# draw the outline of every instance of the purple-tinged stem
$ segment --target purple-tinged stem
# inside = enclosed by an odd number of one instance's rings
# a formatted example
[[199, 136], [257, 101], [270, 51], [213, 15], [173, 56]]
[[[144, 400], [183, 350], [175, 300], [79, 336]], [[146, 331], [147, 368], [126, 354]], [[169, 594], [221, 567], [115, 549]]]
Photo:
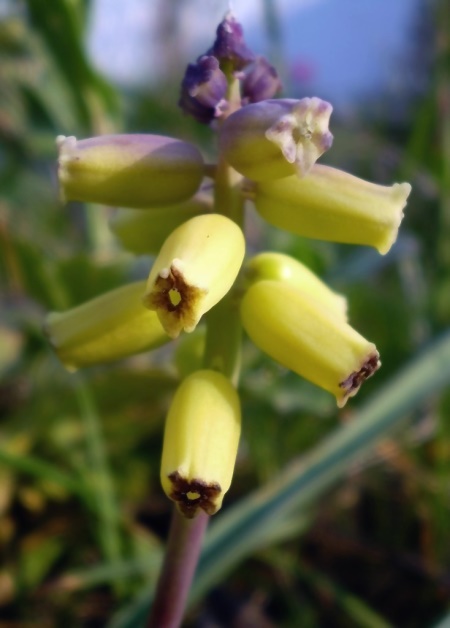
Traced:
[[160, 575], [148, 623], [148, 628], [177, 628], [181, 625], [188, 595], [201, 550], [202, 542], [209, 518], [203, 511], [193, 519], [186, 519], [174, 506], [168, 541], [163, 565]]

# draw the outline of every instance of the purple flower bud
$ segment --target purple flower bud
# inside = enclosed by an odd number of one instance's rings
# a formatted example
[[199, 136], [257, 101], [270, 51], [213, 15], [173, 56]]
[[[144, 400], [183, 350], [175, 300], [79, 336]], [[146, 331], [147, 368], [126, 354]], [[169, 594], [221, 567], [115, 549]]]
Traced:
[[221, 63], [225, 61], [231, 62], [231, 69], [234, 71], [240, 70], [246, 66], [254, 60], [254, 55], [246, 45], [244, 39], [242, 26], [230, 12], [219, 25], [216, 32], [216, 39], [212, 47], [207, 54], [216, 57]]
[[265, 58], [260, 56], [255, 61], [245, 72], [242, 84], [242, 91], [243, 99], [245, 104], [258, 102], [272, 98], [275, 94], [281, 90], [281, 82], [276, 70]]
[[216, 118], [221, 116], [223, 111], [227, 106], [227, 102], [225, 98], [227, 90], [227, 80], [224, 74], [220, 69], [218, 60], [215, 57], [206, 55], [199, 58], [196, 64], [189, 64], [187, 68], [182, 82], [180, 99], [178, 104], [184, 112], [194, 117], [197, 121], [207, 124]]

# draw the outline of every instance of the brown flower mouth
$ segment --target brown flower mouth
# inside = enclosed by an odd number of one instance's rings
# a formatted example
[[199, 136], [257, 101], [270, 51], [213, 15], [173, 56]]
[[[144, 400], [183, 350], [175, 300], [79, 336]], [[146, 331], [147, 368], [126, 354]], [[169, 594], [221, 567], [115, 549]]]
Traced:
[[347, 399], [355, 395], [364, 381], [370, 377], [380, 368], [381, 364], [379, 357], [379, 352], [375, 352], [369, 356], [358, 371], [353, 372], [343, 381], [339, 383], [339, 387], [343, 389], [345, 394], [343, 401], [344, 404]]
[[217, 508], [215, 501], [222, 491], [220, 485], [214, 482], [210, 483], [197, 479], [193, 479], [189, 480], [181, 476], [177, 470], [167, 476], [172, 483], [172, 491], [170, 495], [171, 499], [175, 501], [181, 512], [188, 518], [193, 518], [201, 508], [207, 515], [212, 515], [216, 512]]
[[199, 305], [207, 291], [189, 284], [180, 270], [172, 263], [170, 269], [160, 272], [150, 293], [146, 294], [143, 299], [144, 306], [156, 311], [167, 334], [175, 339], [182, 330], [191, 331], [195, 328], [199, 318]]

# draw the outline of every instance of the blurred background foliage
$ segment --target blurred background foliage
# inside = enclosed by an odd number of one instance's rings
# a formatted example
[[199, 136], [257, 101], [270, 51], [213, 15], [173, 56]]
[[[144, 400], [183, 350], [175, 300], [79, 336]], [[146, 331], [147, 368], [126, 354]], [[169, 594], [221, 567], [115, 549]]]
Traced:
[[[450, 6], [446, 0], [420, 1], [416, 8], [401, 90], [372, 94], [355, 105], [352, 117], [333, 117], [334, 147], [325, 161], [379, 183], [408, 180], [414, 185], [398, 243], [386, 258], [361, 248], [302, 240], [266, 226], [251, 213], [247, 224], [251, 250], [276, 249], [297, 256], [349, 297], [352, 324], [379, 347], [384, 366], [340, 414], [330, 396], [277, 367], [250, 345], [245, 347], [241, 392], [244, 412], [243, 438], [233, 484], [221, 513], [213, 521], [193, 591], [187, 626], [421, 627], [444, 621], [450, 601], [450, 392]], [[0, 626], [141, 626], [160, 564], [171, 509], [158, 483], [162, 427], [167, 404], [184, 368], [182, 350], [174, 363], [172, 348], [76, 374], [67, 374], [49, 349], [41, 330], [44, 313], [70, 307], [131, 279], [145, 278], [151, 263], [150, 257], [135, 258], [119, 249], [108, 229], [109, 208], [72, 204], [62, 209], [57, 196], [54, 136], [61, 134], [83, 137], [115, 131], [151, 131], [197, 141], [210, 158], [215, 150], [210, 132], [181, 115], [176, 106], [179, 79], [187, 60], [177, 57], [177, 46], [170, 47], [170, 71], [158, 87], [127, 91], [109, 84], [92, 65], [84, 45], [90, 7], [89, 0], [31, 0], [5, 3], [0, 28]], [[266, 0], [267, 36], [275, 55], [281, 51], [276, 3]], [[163, 25], [173, 43], [177, 2], [165, 2]]]

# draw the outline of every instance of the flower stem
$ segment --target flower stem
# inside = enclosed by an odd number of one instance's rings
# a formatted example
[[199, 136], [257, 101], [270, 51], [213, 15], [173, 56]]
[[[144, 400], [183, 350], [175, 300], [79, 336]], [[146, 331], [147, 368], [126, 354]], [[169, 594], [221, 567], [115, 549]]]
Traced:
[[155, 595], [155, 599], [148, 622], [148, 628], [176, 628], [181, 625], [187, 598], [201, 549], [203, 537], [208, 523], [209, 517], [203, 512], [193, 519], [187, 519], [174, 507], [166, 552], [163, 565]]

